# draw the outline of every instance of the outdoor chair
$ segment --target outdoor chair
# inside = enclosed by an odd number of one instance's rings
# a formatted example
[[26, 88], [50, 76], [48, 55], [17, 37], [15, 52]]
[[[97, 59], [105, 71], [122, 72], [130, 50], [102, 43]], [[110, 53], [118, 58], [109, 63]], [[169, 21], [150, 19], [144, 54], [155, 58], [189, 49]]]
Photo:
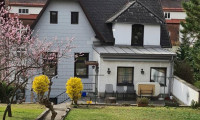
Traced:
[[[113, 85], [111, 84], [106, 84], [105, 88], [105, 92], [104, 96], [106, 99], [107, 95], [109, 95], [110, 93], [111, 97], [115, 96], [114, 95]], [[110, 97], [110, 96], [109, 96], [109, 97]]]
[[117, 86], [116, 95], [117, 100], [119, 97], [119, 95], [122, 95], [122, 99], [124, 100], [124, 95], [125, 93], [124, 86]]
[[126, 99], [130, 97], [128, 96], [131, 96], [131, 98], [136, 98], [136, 91], [134, 90], [134, 86], [127, 86], [126, 97]]

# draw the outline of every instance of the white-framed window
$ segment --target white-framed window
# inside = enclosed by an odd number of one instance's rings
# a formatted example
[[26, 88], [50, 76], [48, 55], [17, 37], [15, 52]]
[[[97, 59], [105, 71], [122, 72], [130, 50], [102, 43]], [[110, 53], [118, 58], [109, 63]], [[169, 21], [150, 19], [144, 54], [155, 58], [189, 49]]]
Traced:
[[19, 9], [18, 13], [21, 14], [28, 14], [29, 13], [29, 9]]
[[157, 67], [151, 67], [150, 70], [150, 82], [157, 82], [162, 86], [166, 86], [166, 80], [167, 68]]
[[171, 19], [171, 17], [170, 12], [164, 12], [164, 15], [165, 19]]

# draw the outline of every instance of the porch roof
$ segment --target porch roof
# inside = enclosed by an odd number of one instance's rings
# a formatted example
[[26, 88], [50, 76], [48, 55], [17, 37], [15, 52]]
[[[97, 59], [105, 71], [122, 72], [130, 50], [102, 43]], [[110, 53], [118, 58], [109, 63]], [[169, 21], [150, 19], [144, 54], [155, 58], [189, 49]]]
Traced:
[[102, 57], [123, 58], [156, 58], [169, 58], [172, 59], [170, 58], [177, 55], [173, 52], [169, 51], [169, 50], [157, 47], [141, 47], [125, 46], [93, 46], [94, 50]]

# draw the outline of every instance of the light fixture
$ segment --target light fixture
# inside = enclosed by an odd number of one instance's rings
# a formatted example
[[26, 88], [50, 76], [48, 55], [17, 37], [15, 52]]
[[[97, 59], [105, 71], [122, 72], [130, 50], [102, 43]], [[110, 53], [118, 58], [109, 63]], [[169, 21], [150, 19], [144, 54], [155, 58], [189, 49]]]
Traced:
[[141, 70], [141, 74], [143, 75], [144, 74], [144, 70], [142, 68]]
[[107, 73], [110, 74], [111, 72], [110, 68], [108, 68]]
[[92, 69], [95, 69], [95, 65], [94, 66], [93, 64]]

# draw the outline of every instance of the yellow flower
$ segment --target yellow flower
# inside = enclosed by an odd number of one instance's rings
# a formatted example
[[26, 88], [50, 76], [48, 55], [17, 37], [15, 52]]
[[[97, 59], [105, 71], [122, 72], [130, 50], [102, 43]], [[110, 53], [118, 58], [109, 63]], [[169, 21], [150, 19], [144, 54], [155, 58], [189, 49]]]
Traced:
[[92, 101], [86, 101], [87, 104], [92, 104]]
[[40, 95], [44, 95], [45, 92], [48, 91], [50, 82], [48, 77], [45, 75], [41, 75], [36, 77], [35, 76], [32, 87], [34, 91], [35, 92]]

